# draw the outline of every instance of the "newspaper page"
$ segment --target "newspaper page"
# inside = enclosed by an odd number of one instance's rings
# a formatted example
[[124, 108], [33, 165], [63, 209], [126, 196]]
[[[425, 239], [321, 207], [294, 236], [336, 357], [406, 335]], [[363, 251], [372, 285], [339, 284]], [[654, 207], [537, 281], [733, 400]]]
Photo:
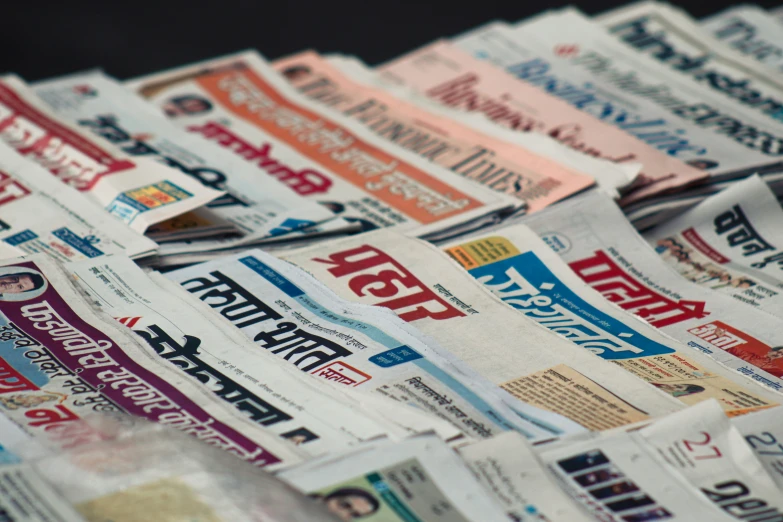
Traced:
[[156, 243], [115, 219], [77, 190], [62, 184], [51, 176], [45, 169], [17, 154], [4, 143], [0, 142], [0, 259], [35, 253], [45, 253], [63, 262], [87, 259], [114, 254], [124, 254], [136, 258], [153, 254], [157, 247]]
[[[215, 144], [210, 144], [178, 128], [164, 118], [157, 109], [105, 75], [95, 72], [37, 83], [33, 89], [57, 114], [75, 122], [81, 127], [104, 138], [130, 155], [156, 159], [213, 189], [226, 191], [225, 195], [207, 205], [206, 210], [217, 217], [217, 222], [228, 221], [242, 233], [241, 238], [183, 243], [167, 243], [161, 247], [160, 255], [197, 250], [216, 250], [251, 244], [271, 236], [279, 237], [289, 231], [307, 227], [334, 217], [328, 208], [304, 198], [274, 176]], [[275, 168], [292, 172], [317, 171], [319, 167], [300, 155], [281, 151]], [[192, 223], [197, 230], [212, 227], [215, 220], [201, 214], [191, 219], [181, 216], [175, 222], [160, 224], [158, 228], [175, 229], [177, 233], [192, 234]], [[167, 239], [177, 239], [170, 230], [166, 235]]]
[[555, 475], [564, 489], [597, 520], [604, 522], [643, 522], [661, 520], [689, 522], [699, 521], [728, 522], [735, 519], [712, 504], [704, 494], [689, 484], [681, 474], [665, 464], [659, 456], [650, 450], [649, 444], [635, 433], [617, 432], [576, 442], [541, 446], [538, 455]]
[[649, 449], [666, 465], [681, 474], [711, 502], [730, 516], [739, 520], [759, 520], [778, 521], [783, 520], [783, 496], [743, 436], [722, 413], [720, 406], [714, 402], [707, 402], [658, 420], [637, 432], [649, 445]]
[[778, 73], [783, 73], [783, 48], [780, 37], [783, 25], [765, 10], [757, 5], [745, 4], [731, 7], [709, 17], [700, 20], [699, 24], [704, 29], [733, 49], [744, 55], [752, 58]]
[[380, 72], [389, 80], [413, 87], [440, 103], [463, 110], [481, 112], [498, 124], [515, 130], [540, 132], [584, 153], [618, 162], [641, 162], [644, 168], [637, 182], [637, 197], [647, 196], [658, 192], [683, 186], [705, 178], [707, 174], [659, 151], [624, 131], [616, 128], [529, 84], [519, 81], [509, 74], [489, 64], [476, 59], [446, 42], [438, 42], [381, 66]]
[[11, 522], [80, 522], [85, 521], [68, 502], [64, 499], [29, 465], [22, 463], [4, 464], [0, 462], [0, 520]]
[[450, 119], [443, 119], [381, 89], [357, 82], [340, 72], [315, 52], [309, 51], [274, 62], [275, 68], [305, 96], [333, 108], [363, 124], [378, 135], [456, 173], [494, 189], [517, 197], [527, 203], [528, 211], [535, 211], [580, 191], [594, 184], [594, 180], [586, 175], [566, 168], [557, 163], [511, 143], [500, 141]]
[[[620, 41], [641, 55], [647, 55], [662, 64], [680, 78], [689, 79], [720, 95], [724, 99], [744, 107], [749, 115], [757, 115], [777, 125], [783, 120], [783, 77], [727, 46], [704, 29], [685, 12], [670, 5], [651, 1], [643, 1], [602, 14], [596, 20]], [[716, 114], [708, 119], [713, 119], [720, 116], [721, 107], [715, 107]]]
[[[709, 358], [683, 345], [609, 302], [579, 279], [558, 255], [532, 231], [522, 224], [496, 230], [468, 241], [463, 240], [444, 246], [444, 250], [466, 269], [468, 273], [506, 303], [553, 332], [564, 337], [581, 348], [617, 365], [688, 405], [715, 398], [720, 402], [727, 415], [734, 416], [778, 405], [779, 397], [750, 380], [728, 370]], [[516, 384], [511, 381], [503, 386], [515, 395]]]
[[357, 519], [369, 522], [507, 522], [507, 517], [502, 508], [483, 488], [462, 460], [446, 445], [434, 435], [421, 435], [398, 443], [380, 442], [343, 454], [304, 464], [282, 472], [279, 477], [322, 503], [340, 519], [347, 522]]
[[779, 412], [771, 409], [741, 417], [733, 420], [734, 426], [741, 432], [768, 474], [772, 477], [778, 488], [783, 489], [783, 423], [780, 418]]
[[[500, 390], [458, 361], [452, 359], [436, 344], [420, 338], [396, 323], [402, 323], [392, 313], [374, 314], [337, 298], [304, 272], [256, 249], [242, 254], [170, 272], [165, 274], [229, 320], [257, 345], [311, 375], [417, 406], [429, 413], [454, 425], [472, 438], [484, 438], [512, 429], [520, 431], [534, 440], [546, 440], [580, 429], [577, 425], [560, 416], [526, 405]], [[429, 300], [437, 301], [437, 296], [429, 292]]]
[[624, 218], [619, 208], [608, 198], [597, 192], [583, 195], [561, 204], [554, 211], [544, 210], [539, 216], [529, 216], [521, 221], [531, 228], [564, 259], [582, 280], [621, 308], [642, 318], [693, 349], [703, 352], [727, 367], [751, 378], [778, 392], [783, 389], [783, 350], [779, 350], [777, 341], [782, 326], [778, 318], [749, 306], [742, 306], [735, 299], [687, 281], [663, 261]]
[[260, 427], [293, 442], [311, 456], [342, 450], [359, 441], [394, 434], [396, 428], [380, 416], [366, 414], [346, 396], [331, 391], [318, 380], [308, 378], [269, 353], [261, 350], [228, 324], [221, 324], [217, 313], [193, 298], [184, 289], [159, 275], [152, 280], [128, 258], [115, 257], [108, 259], [79, 263], [67, 267], [80, 284], [105, 312], [133, 330], [148, 346], [147, 352], [165, 361], [202, 385], [221, 400]]
[[[360, 223], [365, 230], [383, 227], [393, 227], [425, 237], [451, 232], [495, 218], [522, 205], [520, 200], [482, 186], [369, 133], [361, 124], [304, 97], [256, 53], [246, 52], [131, 81], [129, 86], [167, 112], [173, 122], [260, 165], [275, 165], [273, 151], [265, 141], [270, 134], [298, 153], [320, 165], [327, 170], [299, 175], [282, 174], [281, 179], [302, 195], [313, 198], [347, 219]], [[176, 104], [185, 99], [200, 100], [199, 110], [183, 110]]]
[[65, 183], [85, 193], [109, 212], [142, 233], [151, 225], [197, 208], [221, 196], [222, 192], [206, 187], [180, 172], [143, 158], [132, 159], [112, 146], [96, 142], [86, 133], [54, 116], [24, 82], [15, 76], [7, 75], [0, 78], [0, 140], [9, 145], [19, 153], [44, 167]]
[[694, 208], [643, 235], [659, 255], [687, 279], [703, 286], [729, 294], [739, 301], [762, 309], [779, 317], [783, 316], [783, 252], [776, 245], [783, 245], [783, 236], [780, 232], [780, 225], [783, 221], [783, 211], [777, 199], [764, 182], [755, 175], [705, 200]]
[[510, 519], [516, 522], [552, 522], [557, 521], [580, 522], [594, 522], [593, 518], [589, 515], [565, 493], [550, 472], [543, 464], [523, 437], [513, 432], [508, 432], [489, 439], [464, 446], [459, 448], [459, 453], [474, 473], [482, 486], [493, 494], [495, 499], [507, 512]]
[[378, 88], [423, 109], [428, 112], [449, 120], [454, 120], [481, 133], [502, 141], [519, 146], [558, 163], [572, 170], [584, 173], [595, 179], [596, 184], [614, 197], [618, 197], [617, 191], [630, 185], [642, 170], [642, 164], [629, 162], [616, 163], [609, 160], [578, 151], [545, 134], [537, 133], [523, 133], [495, 124], [483, 113], [458, 110], [436, 102], [413, 88], [391, 82], [354, 56], [328, 54], [325, 59], [334, 67], [355, 80]]
[[[740, 105], [724, 99], [698, 84], [679, 78], [653, 60], [634, 52], [595, 23], [574, 9], [567, 10], [537, 17], [512, 29], [495, 23], [472, 32], [454, 41], [460, 48], [504, 68], [512, 75], [592, 115], [625, 131], [654, 148], [695, 167], [727, 177], [743, 176], [753, 172], [783, 172], [783, 128], [780, 124], [750, 113]], [[731, 132], [717, 120], [735, 122]], [[639, 198], [632, 192], [622, 204]]]
[[39, 254], [28, 258], [2, 261], [0, 268], [0, 323], [0, 363], [3, 368], [3, 387], [0, 394], [0, 410], [32, 436], [38, 437], [68, 429], [69, 424], [93, 412], [136, 415], [180, 430], [258, 466], [276, 466], [298, 462], [302, 454], [294, 445], [255, 425], [178, 374], [170, 365], [148, 355], [130, 334], [120, 329], [121, 325], [95, 314], [53, 260]]
[[524, 402], [562, 415], [591, 430], [601, 430], [632, 423], [647, 417], [660, 415], [683, 407], [678, 401], [633, 375], [617, 371], [617, 367], [566, 341], [534, 321], [507, 306], [434, 246], [387, 231], [377, 231], [348, 239], [323, 243], [317, 247], [284, 254], [286, 259], [305, 269], [344, 298], [390, 309], [435, 340], [452, 354], [494, 383], [503, 387]]

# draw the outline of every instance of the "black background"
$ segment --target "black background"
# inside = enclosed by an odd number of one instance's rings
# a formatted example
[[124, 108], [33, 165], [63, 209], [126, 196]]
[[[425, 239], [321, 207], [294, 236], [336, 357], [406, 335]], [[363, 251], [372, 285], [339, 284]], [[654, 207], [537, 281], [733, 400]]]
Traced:
[[[457, 0], [309, 0], [305, 1], [267, 0], [259, 1], [223, 0], [60, 0], [0, 0], [0, 71], [14, 72], [31, 81], [101, 66], [108, 73], [122, 79], [248, 48], [255, 48], [271, 60], [307, 48], [357, 55], [369, 64], [381, 63], [442, 36], [451, 36], [495, 19], [517, 21], [547, 9], [564, 6], [569, 2], [534, 2], [522, 0], [475, 0], [468, 2]], [[728, 1], [686, 2], [678, 5], [697, 17], [715, 13], [731, 5]], [[622, 5], [622, 1], [603, 0], [575, 3], [586, 13], [593, 14]], [[773, 7], [777, 3], [769, 2], [763, 7]]]

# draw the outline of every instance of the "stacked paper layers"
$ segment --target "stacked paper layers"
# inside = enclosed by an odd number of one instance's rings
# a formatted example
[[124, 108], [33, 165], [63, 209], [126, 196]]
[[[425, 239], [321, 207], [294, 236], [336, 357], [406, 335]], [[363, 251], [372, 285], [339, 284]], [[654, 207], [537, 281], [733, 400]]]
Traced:
[[515, 22], [498, 21], [437, 41], [375, 68], [352, 56], [304, 52], [270, 62], [251, 50], [125, 81], [95, 71], [29, 84], [11, 74], [0, 78], [0, 520], [14, 521], [515, 522], [783, 521], [783, 14], [744, 4], [699, 21], [667, 3], [643, 2], [590, 18], [571, 7]]

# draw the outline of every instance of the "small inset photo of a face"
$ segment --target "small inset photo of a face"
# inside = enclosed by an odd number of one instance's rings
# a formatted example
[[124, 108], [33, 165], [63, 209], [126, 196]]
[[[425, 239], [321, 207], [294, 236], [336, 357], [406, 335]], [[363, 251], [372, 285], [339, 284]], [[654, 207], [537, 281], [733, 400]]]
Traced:
[[345, 487], [330, 491], [327, 495], [312, 495], [310, 496], [322, 502], [330, 512], [337, 516], [343, 522], [350, 522], [364, 518], [368, 518], [377, 513], [381, 506], [380, 501], [376, 498], [375, 493], [362, 488], [352, 487]]
[[4, 267], [0, 267], [0, 301], [24, 301], [38, 297], [48, 288], [48, 282], [44, 276], [36, 270], [24, 267], [8, 266]]
[[311, 70], [309, 67], [302, 65], [294, 65], [289, 67], [288, 67], [282, 71], [282, 75], [289, 81], [294, 82], [307, 78], [311, 74]]
[[171, 98], [164, 103], [163, 109], [167, 117], [172, 118], [202, 114], [211, 111], [213, 107], [212, 103], [204, 97], [196, 95], [179, 95]]
[[609, 459], [599, 450], [595, 450], [590, 452], [578, 455], [562, 460], [558, 461], [558, 465], [566, 472], [570, 474], [609, 463]]
[[619, 479], [624, 478], [624, 474], [612, 466], [605, 468], [591, 471], [584, 474], [573, 477], [575, 481], [585, 488], [595, 485]]
[[297, 445], [300, 445], [320, 438], [315, 434], [305, 428], [300, 428], [295, 430], [294, 430], [281, 434], [281, 437], [285, 438]]
[[593, 497], [600, 500], [610, 498], [637, 491], [639, 490], [638, 486], [632, 482], [628, 481], [623, 481], [611, 485], [598, 487], [598, 488], [588, 491]]

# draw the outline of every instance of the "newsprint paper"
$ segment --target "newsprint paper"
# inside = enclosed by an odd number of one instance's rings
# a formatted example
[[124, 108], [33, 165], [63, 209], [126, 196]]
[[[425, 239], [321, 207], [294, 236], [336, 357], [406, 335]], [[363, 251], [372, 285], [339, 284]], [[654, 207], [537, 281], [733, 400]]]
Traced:
[[[614, 363], [688, 405], [716, 398], [728, 416], [735, 416], [777, 405], [779, 397], [756, 383], [723, 367], [708, 357], [663, 334], [653, 327], [611, 303], [579, 279], [560, 257], [531, 230], [522, 224], [499, 229], [477, 238], [458, 241], [443, 248], [475, 278], [506, 303], [551, 331], [564, 337], [579, 347]], [[503, 386], [516, 396], [517, 384], [510, 381]], [[523, 400], [532, 400], [522, 395]]]
[[0, 139], [21, 154], [40, 164], [60, 180], [85, 193], [104, 208], [139, 232], [143, 232], [150, 226], [199, 207], [221, 196], [222, 192], [207, 187], [178, 171], [144, 158], [133, 159], [110, 145], [92, 139], [88, 133], [57, 118], [23, 81], [16, 77], [7, 75], [0, 78]]
[[285, 258], [306, 269], [344, 298], [391, 309], [402, 318], [433, 338], [450, 352], [487, 378], [527, 403], [558, 413], [591, 430], [602, 430], [624, 425], [682, 408], [682, 404], [632, 374], [617, 371], [616, 366], [561, 338], [533, 320], [514, 310], [491, 293], [434, 246], [387, 231], [376, 231], [362, 236], [325, 243], [313, 248], [287, 253]]
[[[251, 244], [272, 236], [279, 237], [289, 231], [313, 225], [334, 217], [330, 210], [302, 197], [275, 177], [214, 144], [210, 144], [174, 126], [157, 109], [105, 75], [95, 72], [41, 82], [34, 85], [34, 91], [59, 115], [73, 121], [85, 130], [101, 136], [130, 155], [155, 159], [191, 177], [205, 186], [226, 191], [225, 195], [212, 202], [190, 220], [196, 227], [190, 227], [186, 216], [177, 217], [175, 222], [159, 223], [157, 234], [169, 241], [177, 239], [178, 233], [188, 236], [203, 229], [210, 230], [215, 222], [229, 221], [240, 233], [240, 238], [182, 243], [166, 243], [158, 254], [165, 255], [193, 251], [216, 250]], [[296, 153], [278, 158], [277, 169], [299, 172], [317, 167]]]
[[686, 185], [705, 178], [706, 173], [660, 151], [627, 133], [547, 93], [535, 86], [521, 81], [488, 63], [480, 61], [449, 43], [441, 41], [422, 48], [382, 66], [379, 70], [389, 81], [415, 88], [437, 102], [456, 108], [482, 113], [498, 124], [519, 131], [540, 132], [584, 153], [618, 162], [641, 162], [644, 168], [637, 181], [633, 197], [639, 198]]
[[294, 445], [253, 424], [243, 415], [181, 376], [170, 363], [151, 357], [119, 323], [96, 314], [68, 280], [67, 275], [48, 257], [39, 254], [22, 259], [6, 260], [0, 264], [0, 324], [0, 364], [3, 368], [5, 393], [0, 396], [0, 412], [18, 425], [31, 437], [39, 438], [68, 429], [68, 424], [94, 412], [109, 414], [132, 414], [182, 431], [258, 466], [279, 466], [300, 461], [303, 455]]
[[527, 203], [529, 211], [535, 211], [593, 185], [594, 180], [587, 175], [567, 169], [556, 162], [537, 155], [523, 148], [494, 138], [453, 120], [441, 118], [382, 89], [362, 85], [342, 73], [314, 52], [304, 52], [275, 62], [274, 66], [282, 74], [305, 96], [331, 107], [367, 126], [370, 131], [452, 171], [496, 190], [518, 197]]
[[0, 141], [0, 258], [8, 258], [37, 253], [45, 253], [63, 262], [83, 260], [114, 254], [123, 254], [135, 258], [154, 254], [157, 244], [106, 213], [102, 208], [75, 189], [61, 183], [40, 166], [17, 154], [5, 144]]
[[682, 275], [693, 282], [730, 295], [739, 301], [766, 311], [778, 317], [783, 317], [783, 249], [783, 235], [779, 224], [783, 222], [783, 211], [776, 197], [759, 177], [752, 176], [705, 200], [697, 206], [643, 235], [661, 256]]
[[[414, 330], [409, 330], [394, 314], [343, 301], [302, 270], [258, 250], [252, 250], [245, 253], [170, 272], [166, 276], [182, 285], [186, 290], [221, 314], [261, 349], [291, 364], [299, 370], [315, 377], [384, 396], [413, 405], [456, 426], [469, 437], [485, 438], [507, 430], [518, 430], [535, 440], [544, 440], [582, 429], [563, 417], [526, 405], [491, 384]], [[438, 296], [427, 289], [426, 298], [438, 305]]]
[[780, 422], [780, 417], [774, 408], [733, 419], [733, 424], [742, 434], [755, 453], [756, 457], [760, 460], [766, 471], [776, 483], [778, 488], [783, 488], [783, 428]]
[[[256, 53], [246, 52], [134, 80], [129, 86], [164, 110], [175, 124], [229, 150], [290, 184], [301, 195], [312, 198], [346, 218], [361, 224], [363, 230], [385, 227], [393, 227], [425, 238], [457, 233], [467, 227], [475, 227], [486, 221], [496, 221], [498, 217], [523, 205], [518, 199], [493, 191], [426, 160], [370, 133], [361, 124], [303, 96]], [[277, 148], [295, 151], [318, 164], [320, 169], [291, 173], [276, 169]], [[182, 110], [180, 100], [201, 100], [200, 110]], [[267, 140], [270, 135], [278, 140], [274, 146]]]
[[398, 443], [376, 442], [347, 453], [312, 461], [281, 473], [279, 477], [320, 501], [342, 520], [362, 519], [370, 522], [506, 522], [508, 518], [499, 505], [479, 483], [464, 462], [446, 445], [433, 435], [422, 435]]
[[595, 192], [583, 195], [561, 204], [557, 208], [529, 216], [522, 221], [531, 228], [561, 256], [584, 282], [627, 311], [635, 314], [692, 348], [707, 354], [722, 364], [779, 392], [783, 389], [783, 353], [775, 345], [783, 324], [773, 316], [749, 306], [744, 306], [734, 299], [685, 280], [662, 260], [624, 218], [619, 208], [603, 194]]

